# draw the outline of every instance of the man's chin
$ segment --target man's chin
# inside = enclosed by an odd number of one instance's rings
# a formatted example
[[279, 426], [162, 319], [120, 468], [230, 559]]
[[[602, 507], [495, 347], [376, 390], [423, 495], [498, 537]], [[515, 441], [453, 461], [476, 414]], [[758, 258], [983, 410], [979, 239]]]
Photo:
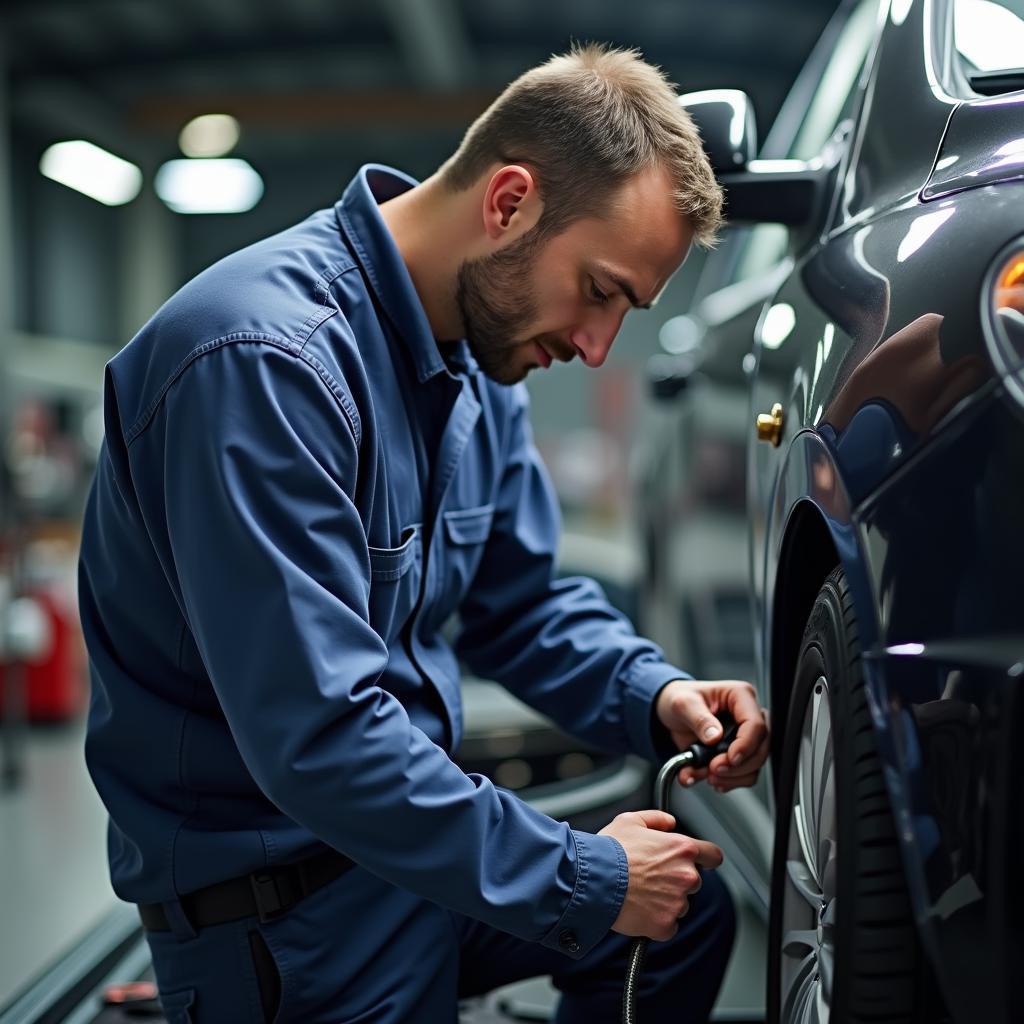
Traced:
[[533, 365], [528, 365], [524, 367], [503, 366], [501, 368], [489, 370], [481, 365], [481, 369], [488, 378], [502, 385], [511, 386], [521, 382], [526, 378]]

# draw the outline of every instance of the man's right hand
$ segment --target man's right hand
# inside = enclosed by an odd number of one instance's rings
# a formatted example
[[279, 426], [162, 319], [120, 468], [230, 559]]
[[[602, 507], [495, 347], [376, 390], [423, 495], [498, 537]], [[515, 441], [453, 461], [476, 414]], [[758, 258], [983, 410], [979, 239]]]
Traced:
[[645, 936], [656, 941], [665, 941], [676, 935], [679, 920], [689, 909], [688, 896], [698, 891], [702, 882], [696, 866], [716, 868], [724, 861], [722, 851], [715, 844], [672, 832], [676, 821], [670, 813], [654, 810], [620, 813], [598, 834], [611, 836], [620, 842], [627, 856], [629, 876], [627, 893], [612, 930], [628, 936]]

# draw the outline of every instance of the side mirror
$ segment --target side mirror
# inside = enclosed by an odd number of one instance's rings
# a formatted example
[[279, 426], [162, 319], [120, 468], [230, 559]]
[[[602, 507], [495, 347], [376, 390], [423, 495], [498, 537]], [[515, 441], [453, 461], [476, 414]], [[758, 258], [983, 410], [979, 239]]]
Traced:
[[700, 133], [704, 147], [716, 174], [742, 171], [755, 156], [757, 147], [755, 118], [752, 105], [746, 93], [736, 89], [715, 89], [684, 94], [679, 97], [679, 102], [691, 116]]
[[756, 160], [756, 124], [752, 105], [746, 93], [735, 89], [717, 89], [684, 94], [679, 97], [679, 102], [691, 115], [700, 133], [711, 164], [726, 193], [726, 217], [730, 222], [777, 223], [796, 228], [809, 223], [816, 217], [828, 172], [819, 163], [790, 160]]

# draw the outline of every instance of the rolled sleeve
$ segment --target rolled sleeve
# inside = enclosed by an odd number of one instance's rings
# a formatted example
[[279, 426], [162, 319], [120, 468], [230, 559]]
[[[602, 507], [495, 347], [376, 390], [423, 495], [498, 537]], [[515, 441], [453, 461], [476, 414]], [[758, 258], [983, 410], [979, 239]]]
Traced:
[[572, 895], [559, 921], [542, 939], [542, 944], [563, 953], [573, 959], [581, 959], [608, 933], [618, 916], [628, 888], [628, 862], [624, 849], [618, 841], [609, 836], [594, 835], [571, 830], [574, 843], [576, 877]]

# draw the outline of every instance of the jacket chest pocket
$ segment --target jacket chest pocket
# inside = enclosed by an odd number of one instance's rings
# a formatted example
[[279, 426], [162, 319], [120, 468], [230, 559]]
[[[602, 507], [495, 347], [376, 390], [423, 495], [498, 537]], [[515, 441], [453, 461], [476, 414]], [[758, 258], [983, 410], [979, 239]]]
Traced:
[[444, 577], [441, 613], [442, 620], [457, 609], [458, 605], [469, 589], [480, 562], [491, 531], [494, 515], [494, 506], [490, 504], [468, 509], [443, 512], [444, 550]]
[[422, 574], [422, 531], [419, 523], [403, 530], [400, 546], [393, 548], [368, 547], [370, 569], [369, 618], [371, 627], [390, 646], [414, 608], [418, 597]]

